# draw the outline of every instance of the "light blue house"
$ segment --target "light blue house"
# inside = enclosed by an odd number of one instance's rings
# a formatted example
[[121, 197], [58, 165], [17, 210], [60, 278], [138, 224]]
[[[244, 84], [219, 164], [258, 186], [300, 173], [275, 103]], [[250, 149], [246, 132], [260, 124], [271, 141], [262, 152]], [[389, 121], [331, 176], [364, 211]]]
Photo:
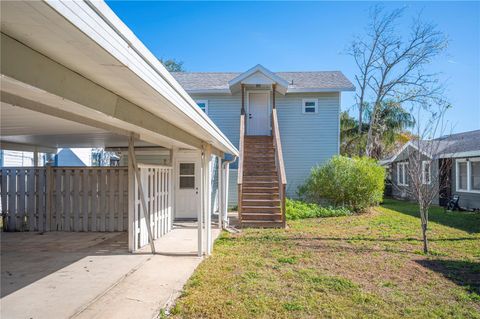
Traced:
[[[276, 108], [277, 123], [286, 179], [285, 189], [287, 197], [295, 197], [298, 187], [306, 179], [312, 167], [324, 163], [339, 152], [339, 122], [341, 94], [345, 91], [355, 91], [353, 85], [340, 71], [301, 72], [273, 72], [260, 65], [258, 65], [243, 73], [220, 72], [206, 73], [177, 72], [172, 74], [176, 79], [220, 129], [241, 151], [241, 158], [231, 166], [229, 203], [234, 206], [238, 201], [237, 193], [242, 192], [242, 187], [236, 187], [244, 182], [238, 175], [240, 171], [245, 179], [257, 183], [257, 187], [247, 190], [251, 198], [243, 198], [238, 208], [251, 206], [258, 207], [255, 212], [267, 212], [266, 205], [275, 207], [278, 193], [269, 194], [266, 182], [276, 187], [282, 170], [278, 162], [278, 157], [258, 156], [254, 154], [272, 148], [277, 152], [275, 141], [275, 126], [273, 112]], [[241, 134], [241, 123], [244, 123], [244, 132]], [[241, 114], [245, 114], [244, 122], [241, 121]], [[241, 145], [243, 133], [245, 145]], [[274, 177], [265, 179], [269, 174]], [[262, 195], [253, 196], [258, 192]]]

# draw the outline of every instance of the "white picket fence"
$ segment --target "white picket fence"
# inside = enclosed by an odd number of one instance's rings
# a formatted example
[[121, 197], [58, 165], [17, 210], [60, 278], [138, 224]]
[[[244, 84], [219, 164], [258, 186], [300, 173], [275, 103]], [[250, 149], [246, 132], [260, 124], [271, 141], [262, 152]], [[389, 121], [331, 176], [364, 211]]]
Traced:
[[[153, 238], [156, 239], [163, 236], [172, 229], [173, 221], [172, 202], [173, 200], [172, 167], [166, 166], [139, 164], [139, 167], [143, 190], [146, 198], [146, 204], [149, 212], [146, 214], [149, 218]], [[135, 179], [134, 210], [134, 227], [135, 231], [134, 238], [135, 242], [134, 247], [139, 248], [149, 243], [148, 239], [147, 224], [141, 211], [142, 208], [140, 200], [140, 195], [137, 181]]]
[[90, 231], [126, 231], [128, 227], [128, 169], [124, 167], [4, 167], [0, 169], [1, 175], [1, 209], [5, 228], [9, 231]]

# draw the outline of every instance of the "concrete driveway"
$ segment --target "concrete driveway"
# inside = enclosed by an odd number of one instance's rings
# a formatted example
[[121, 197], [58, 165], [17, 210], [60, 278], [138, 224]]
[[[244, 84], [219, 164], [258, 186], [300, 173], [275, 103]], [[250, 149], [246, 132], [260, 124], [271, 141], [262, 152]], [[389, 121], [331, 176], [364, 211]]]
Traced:
[[[158, 254], [150, 255], [148, 246], [139, 253], [131, 254], [127, 252], [127, 233], [83, 233], [51, 232], [42, 234], [34, 233], [1, 233], [1, 308], [0, 313], [3, 318], [154, 318], [165, 305], [173, 301], [202, 259], [195, 256], [197, 245], [197, 232], [195, 227], [181, 227], [177, 226], [173, 231], [156, 241]], [[213, 229], [213, 238], [218, 237], [219, 229]]]

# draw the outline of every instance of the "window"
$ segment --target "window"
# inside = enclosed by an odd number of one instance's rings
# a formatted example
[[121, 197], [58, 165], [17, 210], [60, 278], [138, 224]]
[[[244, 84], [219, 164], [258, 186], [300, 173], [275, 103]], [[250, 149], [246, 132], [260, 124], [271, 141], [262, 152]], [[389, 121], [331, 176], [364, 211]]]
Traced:
[[208, 114], [208, 100], [197, 100], [196, 102], [199, 107], [207, 114]]
[[466, 162], [458, 162], [457, 165], [457, 189], [460, 190], [468, 190], [468, 182], [467, 178], [468, 172], [467, 173], [468, 167], [468, 163]]
[[182, 189], [193, 189], [195, 186], [195, 163], [180, 163], [179, 184], [179, 188]]
[[476, 192], [480, 193], [480, 158], [472, 158], [468, 159], [460, 159], [456, 161], [456, 190], [466, 192]]
[[422, 183], [425, 184], [430, 184], [431, 182], [431, 165], [430, 161], [423, 161], [422, 164]]
[[407, 182], [408, 170], [408, 162], [401, 162], [397, 164], [397, 184], [401, 186], [408, 186]]
[[318, 99], [303, 99], [302, 102], [302, 112], [305, 114], [313, 114], [318, 112]]
[[470, 170], [471, 174], [471, 190], [476, 191], [480, 191], [480, 161], [472, 161], [470, 162], [471, 168]]

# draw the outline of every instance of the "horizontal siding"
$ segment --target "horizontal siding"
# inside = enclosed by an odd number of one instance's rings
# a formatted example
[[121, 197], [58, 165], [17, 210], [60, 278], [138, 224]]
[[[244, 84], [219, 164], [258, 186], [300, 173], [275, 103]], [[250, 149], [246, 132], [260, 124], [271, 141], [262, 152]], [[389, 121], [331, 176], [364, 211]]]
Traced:
[[[231, 95], [218, 95], [214, 96], [210, 95], [192, 95], [194, 100], [208, 100], [208, 115], [213, 121], [227, 137], [238, 149], [239, 145], [240, 116], [241, 108], [241, 94]], [[238, 161], [230, 165], [231, 168], [238, 168]]]
[[[315, 94], [289, 94], [285, 96], [276, 94], [276, 102], [282, 146], [287, 178], [287, 195], [290, 197], [296, 197], [298, 186], [302, 184], [309, 175], [312, 168], [325, 163], [333, 156], [338, 154], [339, 146], [339, 122], [340, 102], [338, 93], [319, 93]], [[317, 98], [319, 102], [318, 105], [318, 113], [314, 114], [304, 114], [302, 111], [302, 98]]]
[[452, 194], [458, 194], [460, 197], [459, 203], [460, 207], [471, 209], [476, 209], [480, 208], [480, 193], [475, 193], [459, 191], [456, 190], [456, 163], [454, 158], [452, 168]]
[[[339, 93], [289, 94], [284, 96], [276, 93], [276, 103], [287, 178], [287, 196], [296, 197], [298, 187], [308, 176], [312, 167], [323, 164], [339, 152], [339, 127], [340, 97]], [[241, 94], [239, 93], [231, 96], [225, 95], [191, 95], [196, 100], [208, 100], [208, 115], [237, 148], [239, 141], [239, 120], [241, 108]], [[302, 102], [303, 98], [317, 98], [319, 102], [319, 111], [315, 114], [302, 114]], [[237, 168], [237, 162], [231, 165], [232, 170]]]
[[237, 185], [238, 170], [234, 169], [230, 169], [229, 172], [229, 188], [228, 197], [229, 195], [228, 202], [228, 206], [230, 207], [237, 206], [238, 202], [238, 183]]
[[[412, 193], [413, 189], [410, 183], [410, 177], [407, 172], [406, 178], [408, 186], [398, 185], [397, 170], [397, 164], [408, 159], [408, 154], [405, 150], [404, 154], [400, 154], [399, 158], [403, 159], [392, 163], [390, 167], [390, 171], [392, 184], [392, 197], [399, 198], [409, 200], [415, 200], [415, 199]], [[438, 161], [433, 161], [431, 165], [432, 187], [436, 187], [437, 189], [435, 198], [432, 201], [433, 204], [438, 205], [439, 203], [439, 188], [438, 165]], [[422, 160], [427, 160], [427, 158], [422, 155]]]
[[2, 155], [3, 160], [2, 162], [2, 166], [5, 167], [16, 167], [29, 166], [33, 166], [33, 153], [29, 152], [15, 151], [5, 150], [1, 150], [3, 154]]

